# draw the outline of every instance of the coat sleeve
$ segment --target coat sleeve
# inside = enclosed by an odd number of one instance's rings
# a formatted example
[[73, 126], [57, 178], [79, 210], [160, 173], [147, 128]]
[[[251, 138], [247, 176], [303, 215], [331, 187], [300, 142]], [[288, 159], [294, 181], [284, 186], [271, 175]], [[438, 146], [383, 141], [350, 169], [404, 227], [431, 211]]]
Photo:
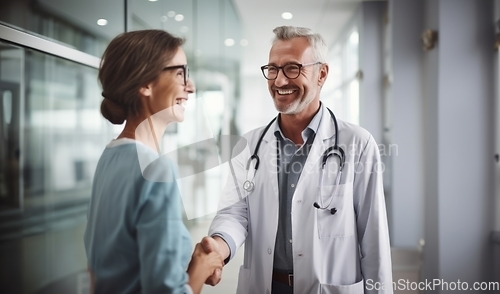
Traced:
[[228, 175], [219, 202], [218, 211], [211, 224], [209, 231], [209, 235], [219, 235], [224, 239], [230, 248], [230, 260], [234, 257], [236, 251], [245, 241], [248, 234], [248, 219], [247, 194], [242, 188], [247, 175], [246, 165], [250, 154], [248, 146], [244, 138], [236, 146], [233, 152], [235, 155], [226, 165]]
[[[384, 168], [380, 158], [379, 150], [373, 137], [370, 135], [367, 143], [360, 153], [359, 160], [355, 169], [357, 171], [354, 178], [354, 206], [356, 214], [357, 231], [358, 237], [361, 262], [361, 270], [365, 284], [365, 293], [393, 293], [392, 284], [392, 274], [391, 255], [386, 210], [382, 176]], [[367, 285], [375, 285], [376, 282], [381, 287], [367, 287]]]

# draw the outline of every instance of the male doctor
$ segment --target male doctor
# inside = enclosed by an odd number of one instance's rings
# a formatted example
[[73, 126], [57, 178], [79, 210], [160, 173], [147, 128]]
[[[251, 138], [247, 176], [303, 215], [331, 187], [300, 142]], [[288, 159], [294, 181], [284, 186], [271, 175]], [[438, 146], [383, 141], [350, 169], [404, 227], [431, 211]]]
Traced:
[[[206, 251], [217, 250], [228, 262], [245, 242], [244, 264], [240, 267], [237, 294], [324, 293], [392, 293], [392, 280], [390, 248], [382, 179], [381, 162], [378, 147], [372, 136], [361, 127], [339, 120], [320, 102], [320, 91], [328, 76], [327, 47], [322, 37], [306, 28], [283, 26], [274, 29], [275, 37], [269, 56], [269, 62], [261, 68], [276, 108], [280, 114], [266, 127], [259, 128], [244, 135], [246, 141], [235, 148], [240, 150], [230, 163], [231, 173], [221, 198], [222, 204], [209, 229], [209, 236], [201, 240]], [[220, 272], [216, 272], [206, 283], [214, 285], [220, 281]], [[257, 158], [249, 160], [258, 147]], [[339, 148], [332, 148], [324, 154], [326, 150], [335, 145], [336, 139]]]

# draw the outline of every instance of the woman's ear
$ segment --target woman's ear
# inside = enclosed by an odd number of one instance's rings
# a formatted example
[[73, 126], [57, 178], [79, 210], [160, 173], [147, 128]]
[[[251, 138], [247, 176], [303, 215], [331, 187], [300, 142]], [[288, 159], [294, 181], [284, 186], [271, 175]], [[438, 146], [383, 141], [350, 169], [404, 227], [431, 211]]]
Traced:
[[152, 95], [152, 84], [147, 84], [149, 85], [144, 86], [139, 89], [139, 92], [141, 95], [142, 96], [148, 97]]

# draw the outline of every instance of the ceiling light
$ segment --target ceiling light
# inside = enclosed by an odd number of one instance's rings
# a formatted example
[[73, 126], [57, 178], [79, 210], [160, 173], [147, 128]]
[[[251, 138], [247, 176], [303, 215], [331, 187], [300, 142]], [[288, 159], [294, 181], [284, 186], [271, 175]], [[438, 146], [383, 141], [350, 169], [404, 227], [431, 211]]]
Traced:
[[98, 25], [100, 26], [104, 26], [109, 22], [105, 19], [98, 19], [97, 22]]
[[168, 17], [164, 15], [160, 17], [160, 21], [162, 22], [166, 22], [168, 19]]
[[233, 46], [235, 43], [235, 41], [233, 39], [229, 38], [225, 40], [224, 44], [229, 47]]
[[185, 17], [181, 14], [177, 14], [176, 16], [175, 14], [175, 20], [178, 21], [182, 21], [184, 18]]
[[243, 46], [247, 46], [249, 42], [247, 41], [249, 40], [243, 39], [240, 40], [240, 45]]
[[151, 2], [155, 2], [159, 0], [157, 0], [148, 0]]
[[288, 12], [285, 12], [281, 14], [282, 18], [288, 20], [288, 19], [292, 19], [293, 17], [292, 13]]
[[167, 14], [168, 17], [174, 17], [176, 15], [175, 11], [169, 11]]

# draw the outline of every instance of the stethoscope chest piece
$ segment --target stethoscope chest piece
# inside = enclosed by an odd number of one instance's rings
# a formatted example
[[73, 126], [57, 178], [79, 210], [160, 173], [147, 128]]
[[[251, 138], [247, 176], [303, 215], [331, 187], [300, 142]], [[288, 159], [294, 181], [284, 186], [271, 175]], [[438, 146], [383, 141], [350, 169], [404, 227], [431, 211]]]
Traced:
[[254, 183], [248, 180], [246, 180], [243, 185], [243, 189], [248, 192], [252, 192], [253, 191], [255, 186]]

